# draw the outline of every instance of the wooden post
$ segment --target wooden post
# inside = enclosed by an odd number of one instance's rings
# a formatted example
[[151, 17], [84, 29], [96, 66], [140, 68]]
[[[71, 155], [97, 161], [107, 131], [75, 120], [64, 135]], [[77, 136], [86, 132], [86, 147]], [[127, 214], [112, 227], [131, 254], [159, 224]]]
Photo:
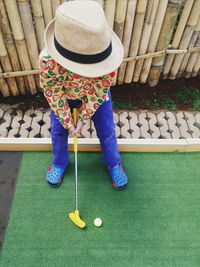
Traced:
[[56, 10], [60, 4], [60, 0], [51, 0], [52, 12], [53, 17], [55, 17], [55, 14]]
[[[192, 53], [189, 59], [185, 70], [184, 75], [185, 78], [189, 78], [191, 76], [192, 70], [193, 70], [198, 58], [198, 54], [199, 56], [200, 54], [199, 52], [195, 52], [193, 53]], [[197, 40], [197, 41], [195, 45], [195, 47], [199, 47], [200, 49], [200, 32]]]
[[[123, 35], [125, 22], [127, 6], [128, 2], [128, 0], [124, 0], [122, 1], [117, 1], [115, 16], [114, 23], [114, 31], [118, 36], [121, 41], [123, 40]], [[117, 80], [117, 75], [118, 75], [117, 73], [114, 79], [113, 84], [114, 85], [115, 85]]]
[[104, 9], [105, 15], [107, 19], [109, 27], [112, 29], [113, 29], [114, 23], [115, 12], [116, 4], [116, 0], [111, 0], [113, 1], [107, 0], [105, 0]]
[[32, 18], [31, 12], [30, 5], [28, 0], [17, 0], [18, 2], [21, 19], [24, 32], [28, 50], [33, 68], [38, 68], [38, 60], [39, 54], [37, 42], [36, 38], [35, 31]]
[[[4, 42], [3, 37], [1, 31], [0, 32], [0, 57], [1, 65], [3, 69], [3, 71], [8, 72], [12, 71], [12, 67], [9, 58]], [[14, 97], [15, 96], [19, 93], [18, 92], [17, 85], [15, 81], [15, 78], [8, 78], [7, 81], [10, 91], [8, 93], [7, 87], [0, 88], [5, 96], [9, 96], [11, 92]], [[9, 93], [9, 95], [7, 94]]]
[[[29, 70], [32, 68], [31, 65], [27, 48], [21, 23], [20, 17], [16, 0], [8, 0], [10, 1], [6, 1], [6, 7], [9, 18], [10, 23], [12, 30], [19, 58], [22, 69], [23, 70]], [[26, 86], [27, 90], [34, 94], [36, 93], [36, 87], [35, 83], [34, 78], [31, 74], [30, 76], [28, 76], [24, 79]]]
[[[190, 49], [194, 47], [197, 41], [200, 31], [200, 15], [196, 26], [192, 36], [189, 44], [188, 47]], [[184, 72], [190, 57], [192, 53], [190, 52], [189, 52], [184, 55], [184, 56], [178, 72], [177, 77], [177, 78], [181, 78]]]
[[[158, 6], [159, 1], [157, 0], [152, 0], [148, 1], [147, 9], [145, 17], [143, 30], [141, 40], [138, 54], [141, 55], [145, 54], [147, 50], [148, 45], [154, 22], [156, 13]], [[143, 64], [144, 60], [142, 59], [143, 60], [138, 60], [136, 63], [134, 72], [133, 76], [133, 80], [134, 82], [138, 82]]]
[[[185, 29], [179, 45], [179, 48], [182, 49], [186, 49], [188, 46], [190, 41], [196, 25], [200, 14], [200, 0], [195, 0], [189, 18], [187, 22], [187, 25]], [[171, 68], [169, 78], [171, 79], [175, 79], [177, 75], [179, 69], [183, 59], [184, 55], [176, 55]]]
[[[170, 0], [167, 7], [165, 16], [163, 21], [163, 25], [159, 36], [156, 48], [155, 51], [166, 50], [169, 46], [169, 45], [174, 28], [181, 4], [181, 0]], [[151, 87], [157, 85], [159, 78], [163, 68], [164, 62], [166, 57], [165, 56], [154, 58], [153, 57], [151, 68], [148, 77], [148, 81]]]
[[96, 0], [102, 7], [103, 9], [104, 7], [104, 0]]
[[[163, 21], [167, 6], [168, 2], [168, 0], [163, 0], [159, 2], [159, 5], [156, 14], [156, 16], [150, 39], [148, 46], [148, 52], [154, 52], [156, 47], [157, 42], [159, 37], [160, 32]], [[151, 66], [152, 60], [152, 58], [150, 58], [145, 60], [143, 65], [140, 78], [140, 82], [142, 83], [146, 83], [149, 72]]]
[[[18, 2], [21, 19], [24, 32], [27, 45], [28, 49], [28, 53], [29, 53], [32, 66], [34, 69], [38, 68], [38, 64], [39, 52], [38, 46], [36, 38], [35, 30], [33, 22], [32, 17], [30, 6], [30, 4], [28, 0], [17, 0]], [[39, 80], [36, 76], [35, 79], [38, 89], [40, 86]]]
[[[124, 57], [127, 57], [128, 55], [129, 48], [130, 44], [131, 36], [133, 25], [135, 13], [135, 10], [137, 1], [135, 0], [129, 0], [127, 8], [124, 31], [122, 45], [123, 43], [124, 51]], [[118, 84], [122, 84], [124, 79], [125, 70], [127, 63], [122, 63], [119, 69], [118, 76]]]
[[[22, 69], [21, 68], [15, 45], [13, 38], [12, 32], [7, 15], [5, 7], [2, 0], [0, 0], [0, 17], [2, 33], [4, 38], [4, 40], [8, 53], [10, 60], [10, 62], [14, 71], [19, 71]], [[16, 77], [17, 87], [17, 91], [15, 94], [15, 95], [19, 94], [19, 92], [24, 95], [26, 92], [25, 84], [23, 78], [24, 77], [18, 77], [17, 79]]]
[[[179, 45], [183, 32], [192, 8], [194, 1], [195, 0], [186, 0], [186, 3], [185, 1], [184, 6], [178, 25], [172, 42], [171, 49], [177, 49]], [[169, 55], [166, 57], [164, 67], [162, 73], [162, 78], [165, 79], [167, 78], [175, 56], [173, 53], [173, 55]]]
[[42, 6], [44, 14], [45, 26], [47, 26], [53, 18], [52, 10], [51, 1], [52, 0], [42, 0]]
[[3, 71], [1, 65], [0, 66], [0, 91], [4, 97], [6, 97], [10, 95], [10, 94], [7, 82], [6, 81], [2, 76], [1, 73], [3, 73]]
[[43, 13], [41, 0], [31, 0], [32, 9], [34, 18], [35, 25], [37, 37], [37, 39], [40, 52], [44, 47], [44, 40], [43, 42], [44, 36], [45, 25], [44, 20]]
[[[137, 3], [135, 19], [133, 29], [131, 40], [130, 48], [129, 51], [129, 55], [130, 57], [135, 56], [137, 55], [139, 47], [141, 37], [143, 26], [146, 8], [147, 4], [147, 0], [138, 0]], [[130, 83], [132, 82], [132, 78], [135, 66], [135, 61], [131, 62], [128, 62], [125, 75], [125, 80], [124, 78], [125, 83]]]
[[[198, 52], [193, 52], [195, 53], [191, 53], [190, 57], [187, 63], [187, 65], [185, 69], [184, 74], [183, 74], [185, 78], [189, 78], [190, 77], [195, 64], [199, 54]], [[199, 19], [196, 27], [197, 28], [195, 29], [199, 31], [198, 37], [197, 35], [197, 40], [195, 44], [195, 48], [200, 48], [200, 18]]]
[[196, 77], [197, 76], [200, 69], [200, 52], [198, 56], [195, 64], [192, 72], [192, 77]]

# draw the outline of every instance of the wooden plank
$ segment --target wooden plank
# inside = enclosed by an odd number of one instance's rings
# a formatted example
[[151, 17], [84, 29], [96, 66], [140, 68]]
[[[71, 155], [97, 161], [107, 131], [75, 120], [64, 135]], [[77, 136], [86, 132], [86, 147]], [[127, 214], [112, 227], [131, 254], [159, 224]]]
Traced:
[[[124, 152], [187, 152], [200, 151], [200, 139], [118, 139], [119, 151]], [[0, 138], [0, 151], [51, 151], [51, 138], [41, 138], [43, 139], [35, 138]], [[78, 151], [100, 151], [99, 139], [95, 138], [79, 138]], [[73, 139], [69, 137], [69, 151], [73, 151]]]

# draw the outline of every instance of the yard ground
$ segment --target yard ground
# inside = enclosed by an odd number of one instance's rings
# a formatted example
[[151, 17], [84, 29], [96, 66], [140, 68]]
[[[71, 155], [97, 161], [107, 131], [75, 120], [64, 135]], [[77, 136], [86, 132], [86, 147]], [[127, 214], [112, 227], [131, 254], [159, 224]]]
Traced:
[[[200, 217], [199, 213], [200, 189], [199, 175], [200, 171], [200, 153], [121, 153], [124, 166], [129, 178], [129, 183], [126, 190], [118, 192], [112, 188], [107, 171], [101, 162], [101, 154], [96, 152], [78, 152], [79, 205], [80, 214], [87, 224], [87, 228], [83, 230], [76, 227], [68, 218], [68, 213], [74, 210], [74, 178], [73, 153], [71, 153], [71, 162], [67, 171], [62, 186], [56, 189], [48, 187], [44, 179], [45, 173], [51, 161], [52, 154], [48, 152], [24, 152], [22, 158], [18, 178], [8, 226], [0, 258], [0, 266], [4, 267], [33, 266], [147, 266], [199, 266], [200, 258], [200, 238], [199, 229]], [[93, 219], [101, 216], [104, 225], [100, 228], [93, 227]]]
[[[193, 110], [200, 110], [200, 76], [196, 76], [198, 77], [187, 79], [165, 80], [160, 80], [158, 85], [154, 87], [151, 87], [147, 84], [135, 83], [118, 85], [111, 87], [112, 96], [113, 104], [113, 108], [119, 110], [169, 110], [173, 111], [178, 110], [186, 111]], [[42, 93], [43, 92], [39, 92], [35, 96], [29, 95], [3, 98], [5, 97], [0, 96], [0, 104], [4, 104], [17, 105], [17, 108], [23, 111], [30, 109], [31, 107], [36, 108], [41, 108], [48, 109], [49, 105]]]

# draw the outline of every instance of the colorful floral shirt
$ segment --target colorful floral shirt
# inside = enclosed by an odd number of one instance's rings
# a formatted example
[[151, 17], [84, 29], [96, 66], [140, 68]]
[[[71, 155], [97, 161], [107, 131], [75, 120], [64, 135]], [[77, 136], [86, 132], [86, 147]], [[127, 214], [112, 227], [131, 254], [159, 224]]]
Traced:
[[82, 105], [78, 110], [78, 116], [83, 123], [91, 117], [103, 102], [107, 99], [112, 80], [116, 73], [115, 72], [99, 77], [94, 78], [84, 77], [76, 74], [68, 70], [62, 66], [53, 59], [51, 57], [46, 50], [43, 50], [40, 55], [40, 84], [43, 90], [45, 96], [51, 108], [64, 128], [68, 129], [73, 125], [73, 121], [70, 109], [67, 100], [69, 99], [74, 100], [78, 99], [82, 101]]

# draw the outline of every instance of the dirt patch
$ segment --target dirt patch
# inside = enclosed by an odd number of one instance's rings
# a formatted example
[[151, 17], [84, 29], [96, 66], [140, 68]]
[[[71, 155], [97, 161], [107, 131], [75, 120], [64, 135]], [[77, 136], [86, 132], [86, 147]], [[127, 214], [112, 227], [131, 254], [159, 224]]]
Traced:
[[165, 80], [160, 80], [159, 84], [155, 87], [151, 87], [147, 84], [135, 83], [119, 85], [112, 88], [113, 101], [117, 101], [125, 104], [130, 103], [136, 107], [134, 108], [143, 109], [149, 109], [153, 110], [160, 109], [166, 109], [162, 101], [168, 97], [169, 97], [175, 102], [177, 109], [184, 110], [192, 110], [192, 104], [185, 104], [186, 101], [182, 101], [174, 96], [177, 92], [182, 90], [182, 88], [194, 88], [200, 92], [200, 76], [196, 76], [198, 77], [187, 79]]
[[[178, 91], [182, 90], [183, 87], [188, 88], [195, 88], [200, 96], [200, 76], [196, 76], [198, 77], [186, 79], [166, 80], [160, 80], [158, 85], [154, 87], [151, 87], [147, 84], [136, 83], [117, 85], [112, 87], [112, 97], [115, 109], [142, 109], [153, 110], [164, 109], [173, 110], [177, 109], [182, 110], [193, 110], [192, 102], [188, 101], [183, 101], [174, 96]], [[4, 98], [1, 94], [0, 99], [0, 104], [17, 105], [17, 109], [21, 110], [23, 112], [31, 108], [43, 108], [44, 110], [49, 109], [49, 105], [41, 91], [37, 91], [39, 92], [35, 95], [31, 95], [11, 97]], [[176, 107], [174, 109], [173, 102]], [[185, 97], [188, 98], [187, 94]], [[170, 99], [167, 98], [170, 96]]]

